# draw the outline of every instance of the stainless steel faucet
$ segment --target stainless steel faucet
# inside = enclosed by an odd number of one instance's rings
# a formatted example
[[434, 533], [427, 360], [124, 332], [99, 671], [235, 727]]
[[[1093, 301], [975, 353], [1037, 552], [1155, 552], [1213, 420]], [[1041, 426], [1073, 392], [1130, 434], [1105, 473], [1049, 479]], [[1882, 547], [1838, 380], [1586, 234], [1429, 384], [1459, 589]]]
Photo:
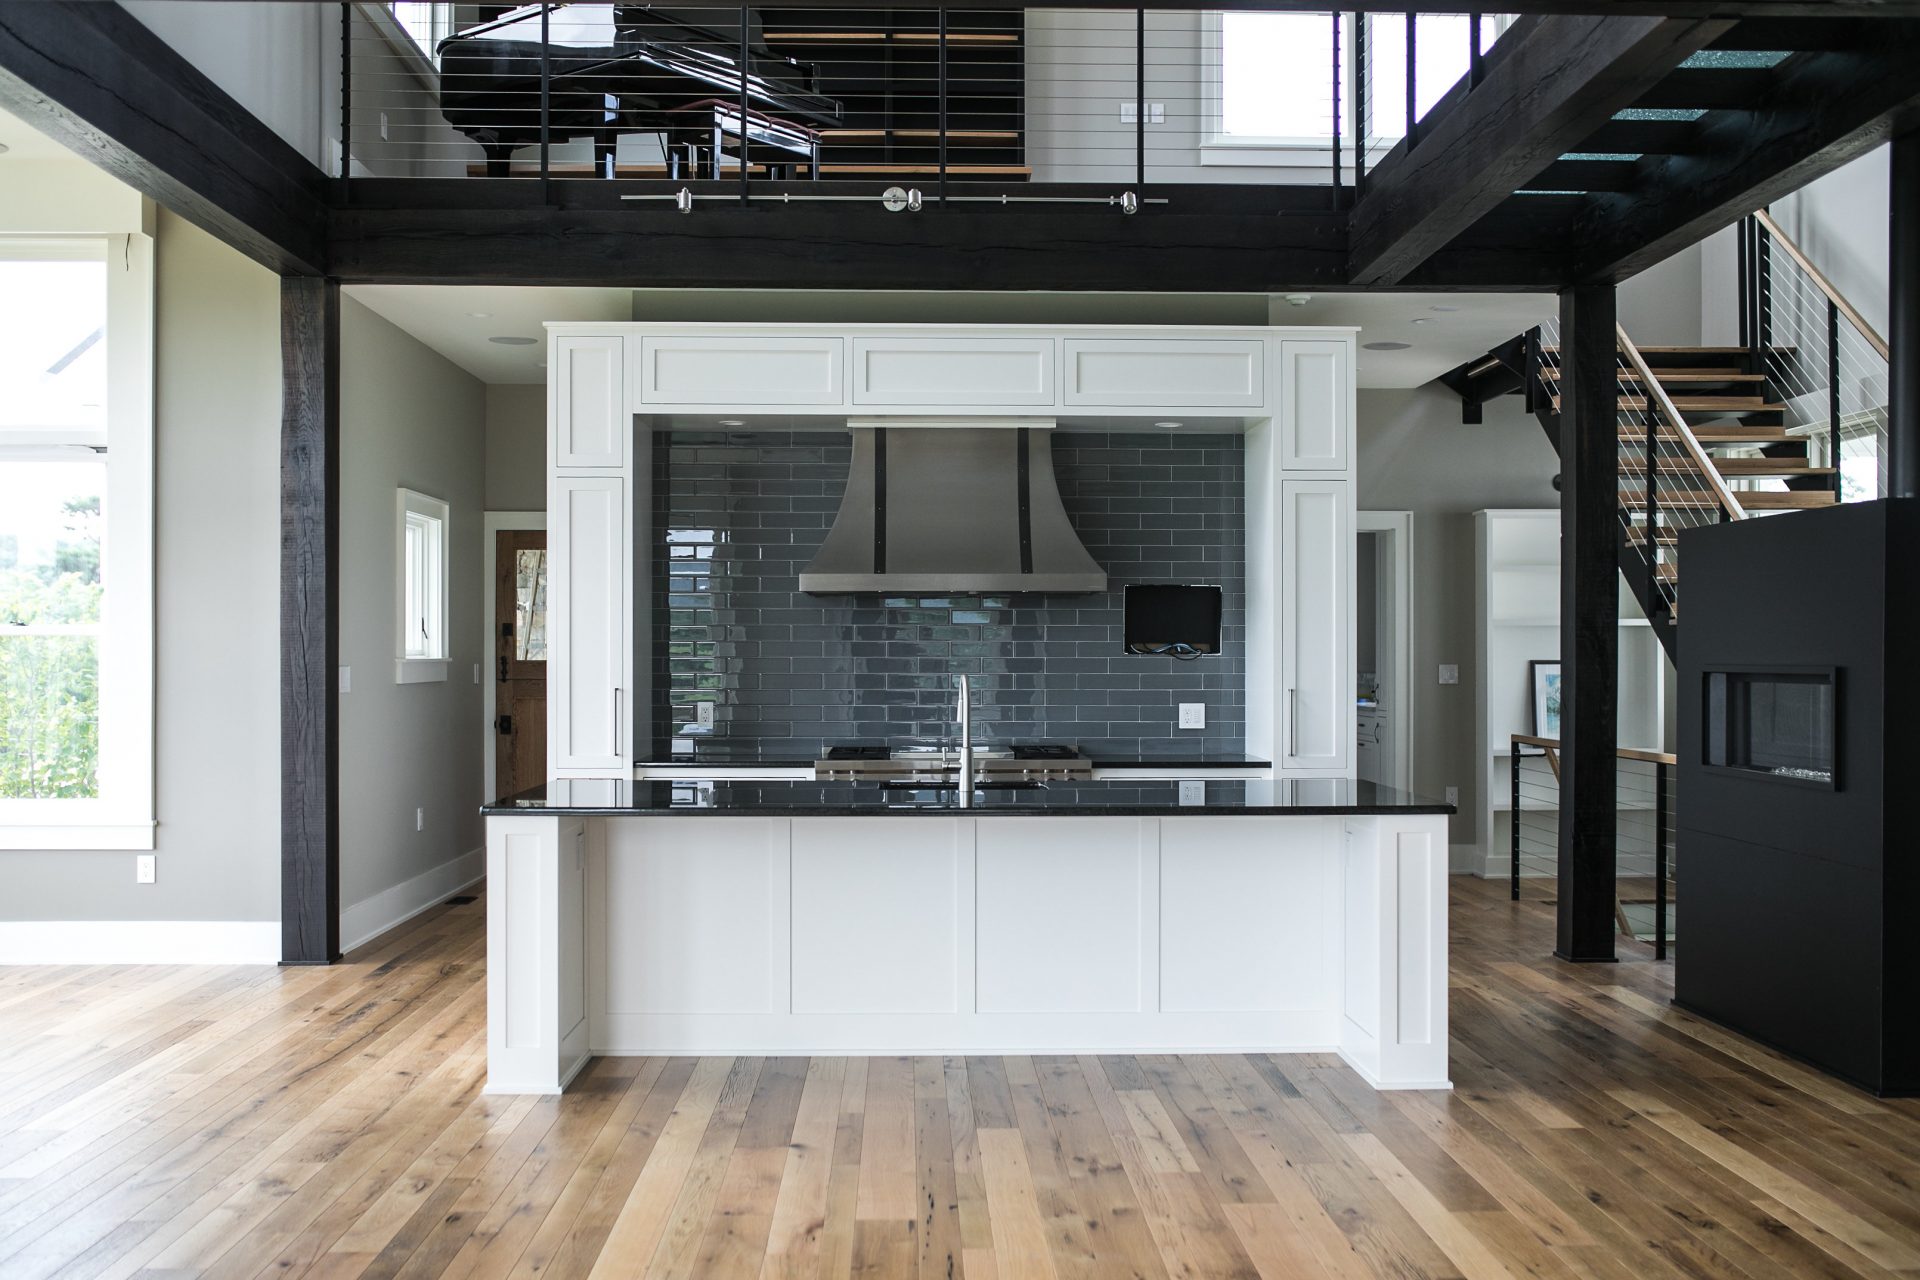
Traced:
[[957, 715], [959, 731], [958, 772], [958, 788], [963, 796], [972, 791], [974, 783], [974, 763], [970, 716], [970, 684], [967, 674], [960, 674], [958, 678], [958, 698]]

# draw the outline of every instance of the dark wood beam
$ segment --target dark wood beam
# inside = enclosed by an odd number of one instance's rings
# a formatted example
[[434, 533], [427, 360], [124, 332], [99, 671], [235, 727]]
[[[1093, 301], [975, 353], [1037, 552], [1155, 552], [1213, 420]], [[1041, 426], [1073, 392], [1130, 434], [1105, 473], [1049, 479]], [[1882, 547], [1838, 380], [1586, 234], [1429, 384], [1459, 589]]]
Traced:
[[[688, 215], [660, 202], [619, 204], [621, 183], [559, 183], [558, 207], [539, 204], [535, 183], [356, 179], [354, 205], [336, 210], [329, 253], [334, 275], [348, 283], [605, 285], [619, 287], [1140, 290], [1248, 292], [1346, 288], [1346, 212], [1329, 208], [1325, 188], [1153, 187], [1146, 194], [1170, 201], [1128, 217], [1115, 208], [1062, 205], [928, 205], [920, 214], [894, 213], [863, 203], [702, 202]], [[1565, 240], [1534, 235], [1511, 239], [1509, 219], [1475, 231], [1410, 277], [1409, 287], [1455, 291], [1553, 291], [1565, 281]]]
[[1613, 285], [1582, 285], [1560, 294], [1561, 398], [1560, 430], [1561, 496], [1561, 744], [1556, 955], [1571, 961], [1613, 961], [1617, 817], [1616, 776], [1618, 673], [1617, 497], [1618, 446], [1616, 297]]
[[[1792, 18], [1881, 17], [1920, 16], [1920, 0], [1506, 0], [1500, 11], [1520, 14], [1641, 16], [1728, 19], [1752, 16]], [[1327, 12], [1326, 0], [1157, 0], [1154, 11], [1270, 11]], [[1408, 12], [1456, 15], [1461, 12], [1460, 0], [1373, 0], [1343, 9], [1397, 15]], [[1044, 4], [1029, 0], [969, 0], [966, 9], [1001, 11], [1029, 8], [1114, 9], [1114, 0], [1048, 0]], [[753, 6], [758, 10], [806, 9], [818, 11], [818, 0], [762, 0]], [[893, 0], [846, 0], [834, 7], [857, 10], [900, 8]]]
[[339, 958], [338, 726], [337, 722], [338, 614], [340, 291], [338, 282], [311, 276], [282, 279], [281, 326], [283, 409], [281, 436], [281, 868], [283, 964], [329, 964]]
[[77, 0], [46, 0], [40, 3], [0, 3], [0, 106], [116, 177], [278, 272], [300, 274], [323, 270], [326, 220], [325, 179], [319, 170], [117, 4]]
[[1903, 133], [1892, 143], [1890, 163], [1889, 289], [1889, 395], [1887, 437], [1887, 495], [1892, 498], [1920, 498], [1920, 129]]
[[1549, 17], [1523, 20], [1493, 48], [1479, 87], [1429, 114], [1417, 146], [1394, 153], [1370, 175], [1366, 195], [1354, 206], [1351, 222], [1350, 275], [1354, 284], [1381, 286], [1394, 284], [1524, 186], [1730, 25], [1721, 21], [1628, 17]]
[[1872, 23], [1874, 41], [1870, 50], [1801, 52], [1766, 73], [1768, 85], [1740, 111], [1704, 117], [1687, 155], [1645, 157], [1634, 193], [1594, 195], [1569, 239], [1578, 249], [1575, 279], [1619, 281], [1652, 265], [1885, 142], [1896, 133], [1920, 123], [1920, 22], [1904, 20]]

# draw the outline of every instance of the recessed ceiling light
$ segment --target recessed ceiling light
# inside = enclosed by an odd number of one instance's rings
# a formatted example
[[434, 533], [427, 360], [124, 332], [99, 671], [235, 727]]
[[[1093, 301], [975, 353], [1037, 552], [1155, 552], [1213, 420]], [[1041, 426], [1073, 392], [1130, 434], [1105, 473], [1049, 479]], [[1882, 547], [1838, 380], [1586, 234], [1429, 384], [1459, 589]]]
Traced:
[[470, 318], [491, 318], [492, 313], [485, 311], [471, 311], [466, 313]]
[[719, 420], [719, 425], [724, 427], [737, 428], [745, 425], [744, 420], [735, 418]]
[[1431, 311], [1444, 313], [1460, 311], [1460, 309], [1457, 305], [1443, 304], [1437, 304], [1430, 307]]
[[1180, 428], [1183, 424], [1178, 421], [1161, 421], [1154, 424], [1158, 428], [1171, 430]]
[[502, 336], [493, 336], [488, 339], [491, 343], [507, 346], [528, 346], [537, 344], [538, 339], [532, 337], [504, 335]]
[[1401, 342], [1383, 341], [1362, 344], [1364, 349], [1375, 351], [1396, 351], [1409, 349], [1412, 344]]

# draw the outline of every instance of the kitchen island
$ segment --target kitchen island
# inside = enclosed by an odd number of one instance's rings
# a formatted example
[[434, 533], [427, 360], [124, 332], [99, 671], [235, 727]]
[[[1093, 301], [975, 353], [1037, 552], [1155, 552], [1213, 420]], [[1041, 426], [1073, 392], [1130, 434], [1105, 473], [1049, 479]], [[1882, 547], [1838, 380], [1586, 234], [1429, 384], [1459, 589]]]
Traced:
[[558, 1093], [594, 1054], [865, 1054], [1336, 1051], [1377, 1088], [1447, 1088], [1446, 936], [1447, 806], [1350, 779], [1107, 779], [972, 790], [904, 783], [746, 780], [564, 780], [487, 806], [490, 1092]]

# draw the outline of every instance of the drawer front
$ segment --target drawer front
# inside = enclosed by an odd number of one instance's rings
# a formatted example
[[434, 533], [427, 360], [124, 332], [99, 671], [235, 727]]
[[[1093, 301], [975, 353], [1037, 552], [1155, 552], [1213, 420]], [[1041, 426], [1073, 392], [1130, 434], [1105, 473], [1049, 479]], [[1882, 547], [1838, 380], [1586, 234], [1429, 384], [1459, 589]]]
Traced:
[[718, 405], [823, 405], [844, 403], [843, 369], [844, 341], [839, 338], [793, 337], [646, 337], [642, 343], [640, 382], [642, 400], [647, 403]]
[[1066, 340], [1062, 343], [1066, 374], [1064, 404], [1071, 406], [1190, 408], [1258, 408], [1265, 403], [1265, 343], [1258, 341], [1144, 340]]
[[857, 339], [853, 340], [852, 399], [854, 404], [1055, 406], [1057, 400], [1055, 381], [1055, 342], [1051, 339]]

